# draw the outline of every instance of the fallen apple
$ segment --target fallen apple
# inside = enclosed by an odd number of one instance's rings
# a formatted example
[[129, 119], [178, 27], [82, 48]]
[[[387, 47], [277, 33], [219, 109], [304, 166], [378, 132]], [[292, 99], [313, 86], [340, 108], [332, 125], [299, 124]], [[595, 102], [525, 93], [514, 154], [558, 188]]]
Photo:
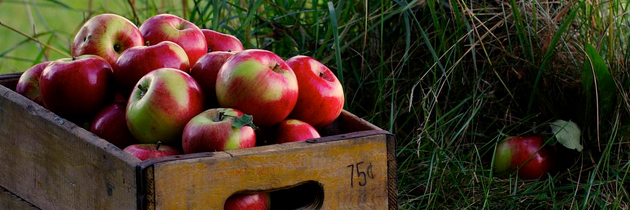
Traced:
[[512, 136], [505, 139], [497, 146], [494, 159], [494, 170], [499, 174], [505, 174], [513, 171], [517, 171], [518, 176], [524, 179], [533, 179], [545, 177], [552, 168], [553, 162], [553, 156], [547, 148], [543, 146], [544, 142], [541, 136], [534, 136], [524, 137]]

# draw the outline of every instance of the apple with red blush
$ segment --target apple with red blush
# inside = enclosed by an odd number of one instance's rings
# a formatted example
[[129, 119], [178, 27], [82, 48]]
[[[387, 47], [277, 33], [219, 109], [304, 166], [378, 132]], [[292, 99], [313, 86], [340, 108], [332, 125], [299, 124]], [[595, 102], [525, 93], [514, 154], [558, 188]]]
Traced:
[[180, 17], [170, 14], [160, 14], [151, 17], [144, 21], [139, 28], [140, 31], [145, 41], [147, 41], [151, 44], [156, 44], [165, 41], [171, 41], [182, 47], [188, 56], [190, 65], [193, 65], [199, 58], [207, 53], [207, 46], [205, 37], [200, 29], [194, 24]]
[[46, 61], [35, 65], [31, 67], [24, 72], [23, 72], [18, 81], [16, 88], [16, 92], [37, 103], [43, 106], [44, 105], [42, 100], [39, 86], [40, 76], [47, 65], [51, 63], [50, 61]]
[[331, 70], [323, 64], [311, 57], [299, 55], [291, 58], [286, 61], [295, 74], [298, 82], [299, 90], [299, 95], [295, 106], [290, 115], [290, 118], [298, 119], [307, 123], [316, 128], [322, 128], [332, 123], [340, 114], [344, 105], [344, 92], [341, 83]]

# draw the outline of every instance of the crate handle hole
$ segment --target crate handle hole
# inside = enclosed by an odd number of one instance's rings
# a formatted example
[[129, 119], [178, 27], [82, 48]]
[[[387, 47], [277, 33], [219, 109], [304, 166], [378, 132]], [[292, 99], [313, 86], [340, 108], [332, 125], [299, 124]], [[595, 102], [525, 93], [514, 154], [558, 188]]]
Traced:
[[[307, 181], [295, 185], [262, 192], [248, 191], [241, 191], [234, 194], [225, 202], [224, 209], [230, 207], [234, 207], [236, 202], [243, 204], [250, 202], [260, 203], [264, 200], [268, 201], [268, 209], [273, 210], [293, 210], [297, 209], [304, 210], [318, 210], [322, 208], [324, 197], [324, 191], [321, 183], [314, 181]], [[247, 207], [239, 206], [234, 209], [242, 209]]]
[[271, 206], [270, 210], [292, 210], [296, 209], [307, 210], [318, 210], [322, 207], [324, 199], [324, 192], [323, 185], [316, 181], [307, 181], [296, 185], [274, 191], [271, 192]]

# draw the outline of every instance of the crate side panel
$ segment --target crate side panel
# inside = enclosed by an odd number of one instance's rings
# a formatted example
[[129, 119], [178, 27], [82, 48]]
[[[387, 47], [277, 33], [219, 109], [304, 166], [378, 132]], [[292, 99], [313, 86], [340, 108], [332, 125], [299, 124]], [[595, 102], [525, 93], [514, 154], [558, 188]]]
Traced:
[[40, 209], [36, 207], [22, 199], [18, 197], [12, 193], [1, 187], [0, 188], [0, 209], [5, 210], [36, 210]]
[[221, 209], [224, 201], [235, 192], [244, 191], [265, 191], [284, 188], [309, 181], [318, 181], [323, 187], [325, 193], [322, 209], [388, 209], [388, 170], [386, 134], [381, 134], [349, 140], [320, 143], [309, 143], [303, 142], [229, 151], [213, 157], [159, 163], [154, 166], [156, 201], [156, 209]]
[[126, 154], [121, 150], [81, 128], [53, 114], [42, 107], [3, 86], [0, 86], [0, 185], [33, 204], [48, 209], [136, 209], [136, 181], [135, 166], [139, 161]]

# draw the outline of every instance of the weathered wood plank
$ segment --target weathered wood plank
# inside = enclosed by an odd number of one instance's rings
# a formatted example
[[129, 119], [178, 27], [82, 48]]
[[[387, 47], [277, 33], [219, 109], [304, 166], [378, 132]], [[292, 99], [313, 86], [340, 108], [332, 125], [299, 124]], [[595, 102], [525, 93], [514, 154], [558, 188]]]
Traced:
[[133, 209], [137, 207], [136, 192], [136, 178], [135, 167], [140, 161], [122, 151], [118, 148], [70, 122], [61, 118], [37, 104], [3, 86], [0, 86], [0, 185], [31, 203], [39, 207], [47, 209]]
[[396, 204], [390, 204], [390, 164], [387, 144], [393, 138], [387, 138], [388, 134], [383, 132], [350, 140], [330, 141], [319, 143], [300, 142], [221, 152], [217, 152], [215, 156], [157, 163], [153, 165], [155, 201], [149, 209], [221, 209], [224, 202], [233, 193], [245, 191], [268, 191], [297, 185], [309, 181], [315, 181], [323, 186], [324, 194], [322, 209], [387, 209]]
[[22, 199], [12, 193], [1, 187], [0, 188], [0, 209], [5, 210], [38, 210], [40, 209], [36, 207]]

